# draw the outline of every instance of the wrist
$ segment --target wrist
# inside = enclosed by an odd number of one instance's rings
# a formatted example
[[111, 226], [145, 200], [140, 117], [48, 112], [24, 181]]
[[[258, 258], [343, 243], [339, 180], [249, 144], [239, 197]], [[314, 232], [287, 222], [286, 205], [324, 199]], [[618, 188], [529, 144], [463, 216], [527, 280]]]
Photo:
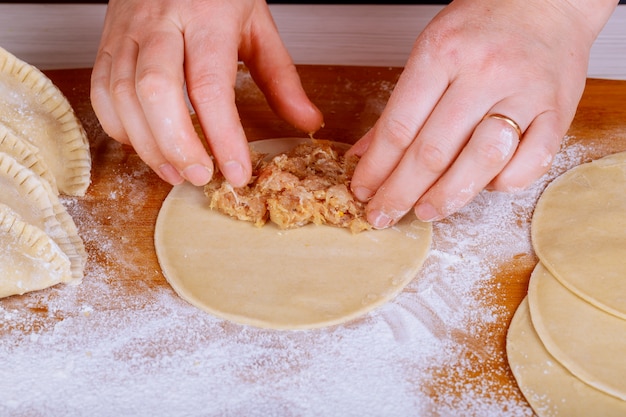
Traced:
[[591, 43], [595, 40], [613, 13], [619, 2], [618, 0], [552, 0], [553, 7], [565, 9], [568, 13], [580, 27], [588, 30], [591, 37]]

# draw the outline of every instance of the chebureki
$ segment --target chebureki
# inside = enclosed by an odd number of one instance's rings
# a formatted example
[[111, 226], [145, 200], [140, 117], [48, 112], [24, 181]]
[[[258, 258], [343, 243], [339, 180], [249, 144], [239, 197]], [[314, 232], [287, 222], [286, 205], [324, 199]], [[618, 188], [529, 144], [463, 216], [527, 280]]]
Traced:
[[367, 230], [371, 227], [365, 219], [365, 206], [350, 192], [350, 183], [358, 158], [354, 156], [349, 156], [335, 143], [323, 140], [313, 140], [297, 145], [290, 151], [271, 157], [251, 150], [253, 162], [253, 172], [251, 180], [246, 187], [233, 188], [220, 173], [216, 173], [213, 180], [205, 186], [205, 194], [210, 200], [210, 207], [237, 219], [251, 222], [260, 227], [269, 220], [283, 229], [288, 229], [303, 226], [310, 223], [323, 224], [346, 228], [355, 233]]
[[9, 207], [0, 203], [0, 241], [4, 243], [4, 248], [0, 253], [0, 277], [10, 277], [10, 279], [0, 279], [0, 297], [19, 294], [45, 288], [63, 282], [68, 282], [72, 280], [71, 263], [67, 256], [50, 236], [43, 230], [25, 221], [14, 211]]
[[3, 248], [0, 272], [0, 298], [46, 288], [62, 282], [79, 282], [83, 277], [87, 255], [74, 221], [59, 199], [58, 194], [83, 196], [90, 182], [91, 157], [86, 133], [65, 96], [41, 71], [0, 48], [0, 244]]
[[88, 140], [82, 125], [76, 116], [68, 100], [49, 78], [35, 67], [17, 58], [0, 47], [0, 118], [0, 122], [9, 128], [22, 139], [36, 147], [55, 177], [56, 185], [61, 193], [74, 196], [83, 196], [90, 182], [91, 161]]

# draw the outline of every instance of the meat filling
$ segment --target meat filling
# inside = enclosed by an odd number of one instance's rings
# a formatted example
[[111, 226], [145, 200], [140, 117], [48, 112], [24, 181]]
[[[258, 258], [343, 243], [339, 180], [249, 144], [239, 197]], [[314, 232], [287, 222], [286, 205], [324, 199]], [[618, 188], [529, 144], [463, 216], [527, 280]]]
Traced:
[[238, 219], [252, 222], [260, 227], [271, 221], [283, 229], [299, 227], [312, 223], [319, 225], [325, 224], [349, 229], [354, 234], [371, 228], [365, 219], [365, 206], [352, 195], [349, 186], [358, 158], [354, 156], [347, 156], [329, 141], [314, 140], [296, 146], [291, 151], [277, 155], [267, 161], [266, 155], [252, 151], [253, 171], [251, 180], [245, 187], [233, 188], [218, 171], [211, 182], [205, 186], [204, 192], [209, 199], [211, 208]]

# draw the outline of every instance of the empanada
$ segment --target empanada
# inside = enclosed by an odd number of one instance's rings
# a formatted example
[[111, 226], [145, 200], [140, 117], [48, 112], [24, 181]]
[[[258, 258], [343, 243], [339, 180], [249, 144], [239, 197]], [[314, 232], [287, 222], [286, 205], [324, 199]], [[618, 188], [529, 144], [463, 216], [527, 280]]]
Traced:
[[72, 281], [71, 264], [69, 258], [49, 236], [41, 229], [24, 221], [16, 212], [6, 205], [0, 203], [0, 243], [4, 249], [0, 253], [0, 297], [5, 297], [42, 289], [64, 282]]
[[5, 153], [0, 153], [0, 202], [10, 207], [27, 222], [41, 229], [53, 239], [70, 259], [73, 279], [78, 281], [82, 279], [86, 257], [86, 252], [82, 240], [79, 235], [75, 224], [72, 218], [51, 189], [48, 183], [29, 169], [20, 164], [13, 158]]
[[67, 99], [48, 77], [32, 65], [20, 60], [0, 47], [0, 121], [38, 148], [43, 158], [54, 174], [59, 191], [64, 194], [83, 197], [90, 182], [91, 158], [87, 136], [73, 109]]
[[37, 147], [16, 135], [12, 129], [0, 122], [0, 151], [8, 154], [17, 160], [19, 163], [28, 168], [48, 182], [57, 195], [58, 191], [55, 178], [48, 166], [41, 156]]

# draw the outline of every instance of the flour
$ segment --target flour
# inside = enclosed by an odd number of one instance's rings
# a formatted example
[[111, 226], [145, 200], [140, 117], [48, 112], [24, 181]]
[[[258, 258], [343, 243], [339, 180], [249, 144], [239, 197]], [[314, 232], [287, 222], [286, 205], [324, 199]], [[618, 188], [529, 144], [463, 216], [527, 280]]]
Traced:
[[[511, 313], [495, 306], [489, 295], [502, 284], [493, 277], [498, 267], [519, 255], [531, 252], [529, 233], [531, 209], [548, 181], [568, 168], [580, 163], [583, 147], [573, 143], [558, 155], [551, 171], [528, 190], [513, 194], [484, 192], [459, 213], [434, 225], [434, 244], [423, 270], [398, 298], [368, 315], [345, 325], [318, 330], [285, 332], [256, 329], [219, 320], [183, 302], [165, 283], [159, 271], [141, 266], [133, 247], [136, 237], [128, 226], [135, 212], [143, 209], [150, 176], [148, 170], [113, 172], [121, 181], [109, 181], [103, 194], [110, 196], [107, 203], [65, 198], [63, 202], [75, 219], [90, 255], [85, 278], [80, 285], [56, 287], [16, 299], [0, 300], [0, 361], [0, 415], [7, 416], [352, 416], [529, 416], [533, 414], [515, 387], [499, 343]], [[129, 296], [129, 286], [143, 287]]]

